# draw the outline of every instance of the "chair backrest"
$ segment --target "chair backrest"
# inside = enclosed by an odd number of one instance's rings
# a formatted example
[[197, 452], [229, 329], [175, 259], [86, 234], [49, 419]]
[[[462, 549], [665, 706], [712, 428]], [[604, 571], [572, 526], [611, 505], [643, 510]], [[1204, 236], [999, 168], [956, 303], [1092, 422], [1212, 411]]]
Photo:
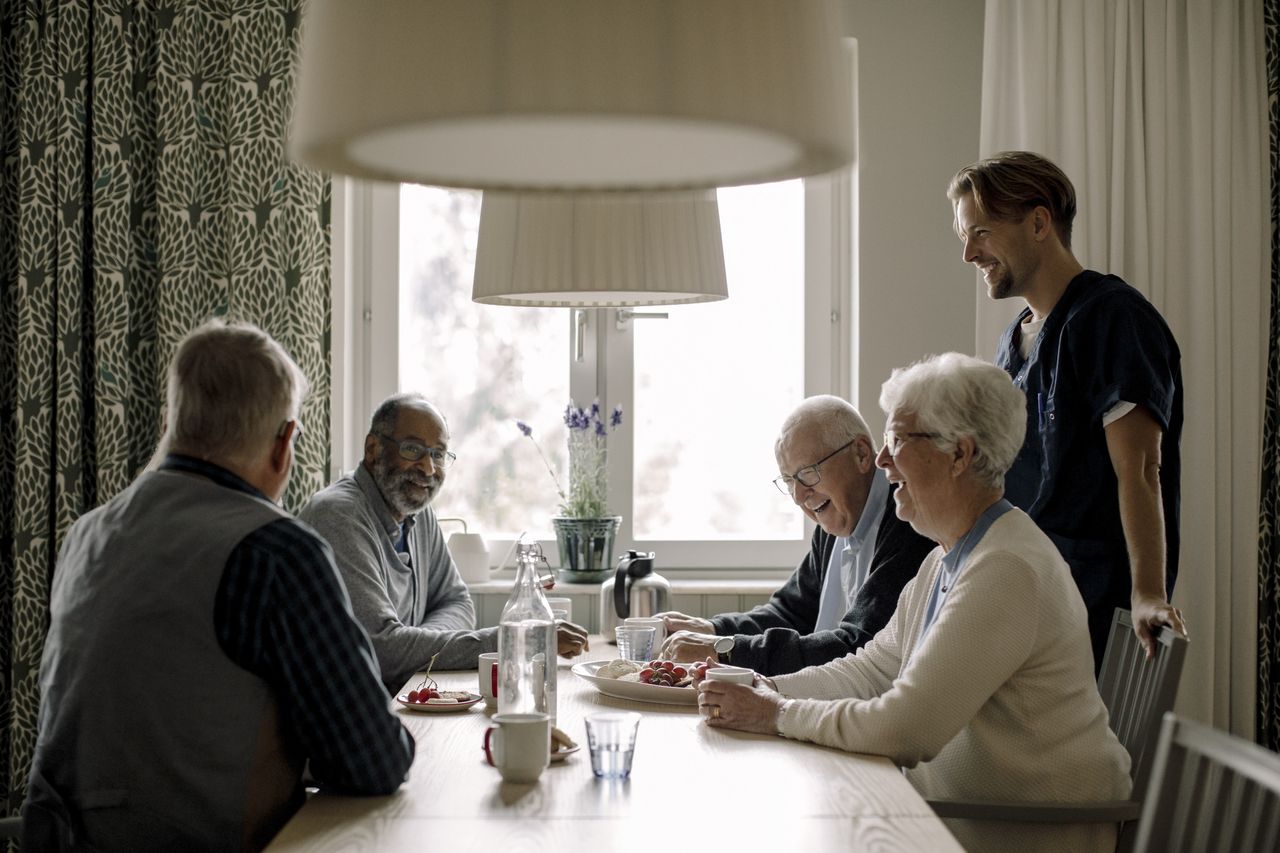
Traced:
[[1171, 713], [1165, 715], [1134, 848], [1141, 853], [1193, 851], [1231, 851], [1235, 853], [1273, 853], [1280, 848], [1280, 756], [1248, 741], [1177, 717]]
[[1104, 660], [1098, 679], [1099, 692], [1109, 712], [1111, 728], [1131, 757], [1131, 775], [1135, 800], [1145, 791], [1162, 716], [1173, 708], [1187, 647], [1187, 639], [1167, 626], [1158, 631], [1156, 655], [1148, 661], [1144, 648], [1134, 633], [1130, 611], [1118, 608], [1115, 612]]

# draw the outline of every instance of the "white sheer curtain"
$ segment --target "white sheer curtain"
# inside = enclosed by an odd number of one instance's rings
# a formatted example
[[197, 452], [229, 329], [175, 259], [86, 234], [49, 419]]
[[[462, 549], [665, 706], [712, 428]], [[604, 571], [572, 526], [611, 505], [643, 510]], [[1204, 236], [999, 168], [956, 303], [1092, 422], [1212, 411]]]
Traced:
[[[983, 157], [1004, 149], [1035, 150], [1055, 160], [1075, 182], [1080, 207], [1072, 245], [1084, 266], [1118, 274], [1149, 297], [1167, 319], [1182, 348], [1187, 419], [1182, 440], [1182, 566], [1173, 599], [1188, 617], [1191, 644], [1178, 705], [1181, 712], [1248, 737], [1253, 734], [1256, 675], [1258, 495], [1262, 391], [1265, 372], [1269, 233], [1265, 63], [1261, 1], [1248, 0], [986, 0], [980, 151]], [[978, 288], [977, 352], [991, 357], [999, 332], [1019, 306], [990, 302]]]

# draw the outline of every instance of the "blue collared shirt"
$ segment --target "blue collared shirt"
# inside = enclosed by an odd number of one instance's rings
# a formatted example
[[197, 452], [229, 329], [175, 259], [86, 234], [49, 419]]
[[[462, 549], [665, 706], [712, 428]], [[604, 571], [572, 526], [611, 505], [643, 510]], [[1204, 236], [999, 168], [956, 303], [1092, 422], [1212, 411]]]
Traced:
[[1014, 507], [1008, 500], [1001, 498], [985, 510], [966, 534], [959, 540], [958, 544], [941, 558], [941, 567], [927, 603], [925, 617], [921, 627], [918, 646], [923, 643], [925, 637], [937, 619], [949, 593], [963, 571], [967, 557], [974, 547], [980, 542], [994, 522]]
[[868, 496], [854, 531], [847, 537], [838, 537], [828, 562], [828, 568], [824, 579], [814, 631], [833, 630], [840, 626], [842, 618], [850, 609], [868, 575], [874, 558], [877, 528], [888, 496], [889, 486], [885, 472], [877, 468], [874, 472]]

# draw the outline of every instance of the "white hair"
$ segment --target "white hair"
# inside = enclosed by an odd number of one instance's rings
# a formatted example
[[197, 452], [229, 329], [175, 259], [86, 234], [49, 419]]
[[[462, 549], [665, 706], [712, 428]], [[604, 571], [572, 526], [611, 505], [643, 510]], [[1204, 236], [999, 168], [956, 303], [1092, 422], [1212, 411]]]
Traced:
[[179, 344], [168, 369], [167, 424], [164, 446], [167, 450], [213, 461], [250, 462], [268, 447], [287, 420], [295, 419], [309, 386], [305, 375], [279, 343], [254, 325], [213, 320], [188, 333]]
[[1022, 447], [1026, 429], [1026, 398], [1004, 370], [991, 363], [959, 353], [951, 352], [922, 360], [906, 368], [895, 369], [882, 387], [879, 403], [884, 411], [915, 414], [919, 431], [936, 432], [941, 436], [934, 443], [945, 450], [964, 437], [971, 437], [976, 447], [972, 471], [981, 481], [995, 488], [1002, 488], [1005, 475]]
[[774, 451], [780, 450], [785, 439], [799, 431], [813, 431], [817, 433], [821, 445], [830, 452], [859, 437], [866, 437], [874, 450], [877, 444], [871, 437], [867, 424], [856, 408], [842, 398], [831, 395], [820, 395], [806, 398], [784, 419]]

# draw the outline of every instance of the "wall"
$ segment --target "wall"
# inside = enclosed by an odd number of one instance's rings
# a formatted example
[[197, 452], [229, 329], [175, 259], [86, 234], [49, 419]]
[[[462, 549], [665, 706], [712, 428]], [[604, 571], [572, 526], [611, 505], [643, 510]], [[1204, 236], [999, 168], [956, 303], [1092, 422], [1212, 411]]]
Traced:
[[855, 205], [855, 299], [857, 343], [852, 356], [853, 400], [878, 435], [885, 421], [877, 403], [880, 386], [892, 370], [929, 354], [953, 350], [974, 354], [977, 286], [975, 271], [961, 261], [961, 246], [952, 229], [952, 213], [944, 191], [955, 170], [978, 158], [984, 0], [950, 0], [946, 4], [921, 0], [846, 0], [846, 31], [857, 39], [858, 154]]

